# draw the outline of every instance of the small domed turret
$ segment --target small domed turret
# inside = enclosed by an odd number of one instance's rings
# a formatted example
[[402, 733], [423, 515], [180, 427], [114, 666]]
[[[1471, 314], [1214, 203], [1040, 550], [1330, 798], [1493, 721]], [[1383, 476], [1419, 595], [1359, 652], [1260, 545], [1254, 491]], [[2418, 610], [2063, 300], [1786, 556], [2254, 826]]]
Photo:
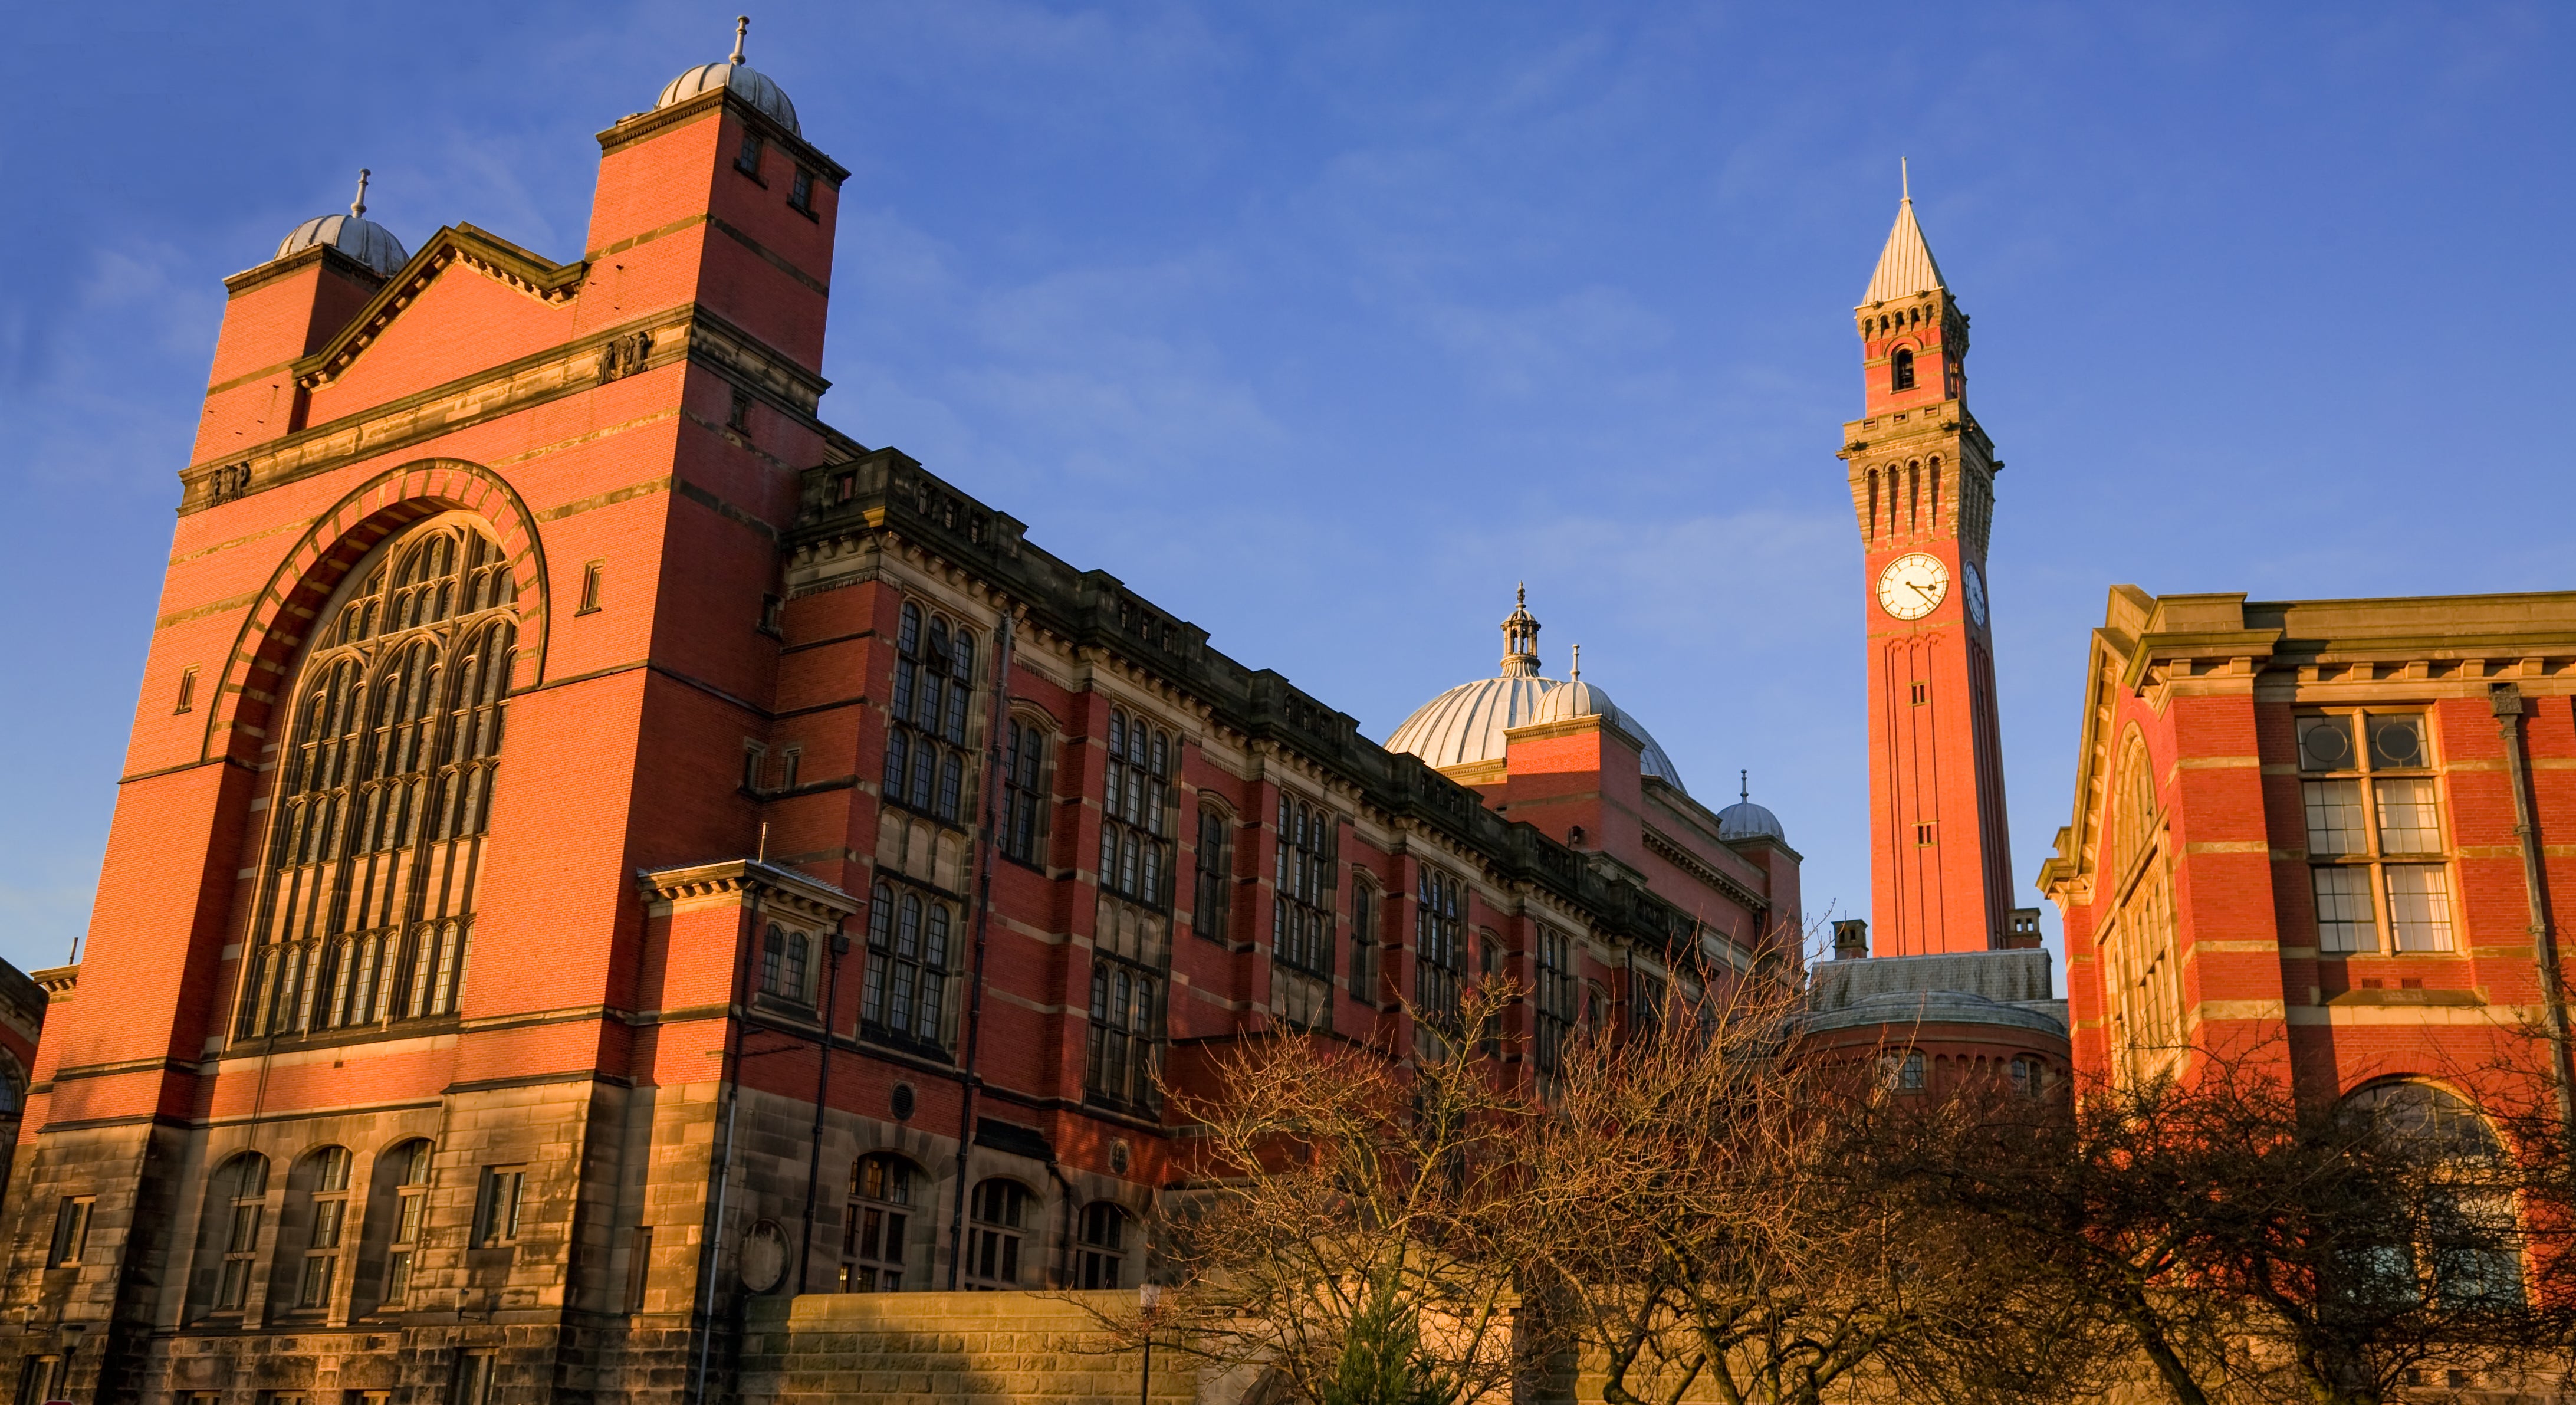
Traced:
[[717, 89], [729, 89], [794, 134], [801, 136], [801, 128], [792, 102], [774, 81], [750, 67], [744, 59], [744, 43], [747, 36], [748, 16], [738, 16], [736, 44], [728, 60], [691, 68], [672, 80], [662, 91], [655, 105], [657, 110]]
[[1785, 831], [1779, 819], [1768, 808], [1749, 801], [1749, 773], [1740, 773], [1740, 798], [1738, 803], [1719, 811], [1719, 839], [1729, 843], [1758, 839], [1767, 839], [1785, 843]]
[[369, 171], [362, 168], [349, 214], [320, 216], [298, 225], [280, 244], [274, 257], [280, 259], [317, 245], [333, 246], [380, 275], [390, 276], [410, 258], [400, 241], [382, 226], [363, 218]]

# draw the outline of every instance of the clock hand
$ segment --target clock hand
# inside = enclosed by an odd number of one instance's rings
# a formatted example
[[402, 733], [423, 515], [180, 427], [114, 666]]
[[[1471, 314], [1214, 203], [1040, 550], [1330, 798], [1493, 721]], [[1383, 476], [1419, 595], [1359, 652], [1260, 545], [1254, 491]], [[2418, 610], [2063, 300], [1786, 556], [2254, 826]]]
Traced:
[[1909, 581], [1905, 583], [1927, 599], [1932, 598], [1928, 589], [1919, 583]]

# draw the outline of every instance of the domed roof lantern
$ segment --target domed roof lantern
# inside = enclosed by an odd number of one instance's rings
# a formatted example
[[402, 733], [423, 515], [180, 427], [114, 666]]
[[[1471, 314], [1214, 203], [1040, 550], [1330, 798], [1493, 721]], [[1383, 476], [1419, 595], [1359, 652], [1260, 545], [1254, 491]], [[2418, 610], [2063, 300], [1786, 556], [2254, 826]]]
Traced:
[[1501, 677], [1538, 677], [1541, 665], [1536, 650], [1536, 641], [1541, 625], [1526, 609], [1526, 584], [1518, 584], [1515, 610], [1501, 624], [1505, 640], [1505, 653], [1501, 663]]
[[1719, 839], [1725, 842], [1738, 842], [1756, 839], [1767, 839], [1785, 843], [1785, 831], [1779, 819], [1768, 808], [1749, 801], [1749, 770], [1739, 772], [1740, 798], [1738, 803], [1719, 811]]
[[792, 133], [801, 137], [801, 129], [792, 102], [776, 83], [747, 64], [743, 52], [749, 20], [747, 15], [737, 17], [736, 44], [727, 60], [690, 68], [666, 85], [654, 106], [657, 110], [720, 88], [732, 91]]
[[1450, 767], [1503, 759], [1509, 746], [1504, 734], [1512, 728], [1598, 715], [1607, 719], [1640, 743], [1640, 772], [1684, 790], [1670, 759], [1642, 724], [1611, 701], [1606, 691], [1580, 680], [1578, 648], [1574, 681], [1540, 677], [1536, 641], [1540, 623], [1527, 611], [1525, 582], [1517, 593], [1515, 610], [1502, 624], [1507, 649], [1497, 677], [1473, 681], [1450, 688], [1415, 710], [1387, 739], [1387, 750], [1415, 754], [1435, 767]]
[[380, 275], [389, 276], [406, 263], [410, 257], [398, 239], [380, 225], [364, 219], [366, 190], [371, 171], [361, 168], [349, 215], [322, 215], [299, 224], [281, 241], [274, 258], [281, 259], [316, 245], [333, 246]]

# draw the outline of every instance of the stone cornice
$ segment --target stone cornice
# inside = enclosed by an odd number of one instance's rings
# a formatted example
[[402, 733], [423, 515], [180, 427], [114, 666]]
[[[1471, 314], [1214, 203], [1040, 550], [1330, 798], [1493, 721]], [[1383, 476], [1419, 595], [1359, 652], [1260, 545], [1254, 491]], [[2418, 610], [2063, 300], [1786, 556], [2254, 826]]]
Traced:
[[618, 351], [611, 379], [655, 370], [685, 359], [744, 385], [780, 412], [820, 432], [816, 411], [828, 382], [765, 346], [761, 341], [703, 307], [684, 305], [608, 327], [569, 342], [267, 442], [252, 450], [182, 469], [182, 515], [366, 459], [429, 443], [463, 428], [596, 387], [603, 382], [605, 353]]
[[381, 286], [386, 277], [334, 246], [315, 243], [282, 258], [273, 259], [228, 277], [223, 281], [229, 296], [236, 296], [317, 263], [325, 264], [331, 272], [367, 286]]
[[648, 904], [660, 910], [699, 900], [738, 900], [756, 896], [765, 906], [799, 915], [816, 924], [829, 927], [860, 910], [861, 900], [841, 889], [783, 868], [752, 859], [728, 861], [638, 872], [637, 881]]
[[1770, 904], [1767, 899], [1732, 877], [1716, 869], [1661, 832], [1649, 826], [1641, 828], [1646, 848], [1705, 884], [1716, 889], [1757, 915], [1768, 911]]
[[973, 499], [888, 447], [847, 457], [839, 453], [805, 473], [797, 519], [786, 538], [788, 586], [799, 594], [835, 588], [854, 572], [874, 569], [894, 545], [917, 553], [924, 568], [970, 578], [1028, 629], [1054, 637], [1070, 652], [1102, 654], [1179, 699], [1251, 747], [1265, 743], [1335, 778], [1336, 792], [1353, 795], [1399, 830], [1416, 828], [1486, 869], [1499, 884], [1536, 884], [1587, 915], [1597, 928], [1662, 952], [1688, 946], [1697, 927], [1693, 919], [1631, 875], [1612, 875], [1525, 822], [1508, 820], [1485, 806], [1478, 795], [1409, 754], [1391, 753], [1359, 734], [1356, 720], [1305, 694], [1272, 670], [1249, 668], [1208, 645], [1207, 631], [1164, 612], [1105, 572], [1080, 570], [1025, 541], [1023, 524]]

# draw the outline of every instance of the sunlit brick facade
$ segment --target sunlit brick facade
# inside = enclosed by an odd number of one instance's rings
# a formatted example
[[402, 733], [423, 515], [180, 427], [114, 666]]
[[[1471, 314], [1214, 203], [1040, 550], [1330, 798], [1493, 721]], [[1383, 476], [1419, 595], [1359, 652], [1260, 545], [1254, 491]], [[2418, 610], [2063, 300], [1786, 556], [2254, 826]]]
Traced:
[[2576, 890], [2576, 594], [2257, 602], [2235, 594], [2153, 596], [2119, 585], [2091, 645], [2074, 813], [2039, 881], [2064, 914], [2077, 1063], [2093, 1074], [2127, 1079], [2179, 1068], [2198, 1051], [2286, 1066], [2306, 1097], [2325, 1104], [2379, 1081], [2406, 1080], [2440, 1087], [2474, 1105], [2496, 1099], [2545, 1110], [2565, 1083], [2564, 1050], [2544, 973], [2557, 960], [2557, 922]]
[[0, 1322], [21, 1397], [243, 1405], [724, 1396], [745, 1301], [761, 1294], [965, 1287], [1133, 1286], [1173, 1164], [1157, 1076], [1185, 1085], [1245, 1032], [1291, 1025], [1405, 1054], [1417, 1040], [1408, 1005], [1439, 1009], [1480, 974], [1518, 980], [1511, 1055], [1538, 1078], [1575, 1027], [1646, 1020], [1712, 973], [1798, 960], [1797, 856], [1773, 835], [1734, 838], [1676, 787], [1641, 780], [1638, 738], [1605, 714], [1560, 717], [1463, 782], [1361, 737], [1351, 717], [1212, 648], [1204, 629], [1025, 540], [1020, 524], [890, 448], [870, 448], [817, 418], [841, 166], [803, 137], [783, 93], [739, 63], [694, 70], [606, 133], [586, 252], [560, 264], [463, 225], [408, 253], [354, 214], [313, 222], [230, 290], [155, 623], [86, 953], [43, 1035], [10, 1191]]

